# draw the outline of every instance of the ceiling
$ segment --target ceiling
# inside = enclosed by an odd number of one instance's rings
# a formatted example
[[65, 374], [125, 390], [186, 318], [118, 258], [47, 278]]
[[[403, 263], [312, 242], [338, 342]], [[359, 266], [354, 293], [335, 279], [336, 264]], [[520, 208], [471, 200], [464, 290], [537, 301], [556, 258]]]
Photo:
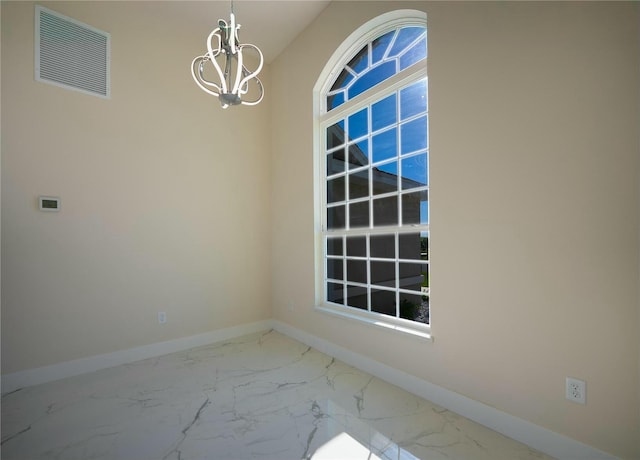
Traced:
[[[263, 53], [267, 63], [272, 62], [296, 36], [310, 24], [330, 2], [330, 0], [299, 0], [295, 1], [269, 0], [234, 0], [233, 5], [236, 21], [242, 26], [239, 32], [240, 43], [251, 43], [257, 46]], [[188, 21], [194, 34], [202, 37], [202, 52], [206, 52], [206, 40], [210, 32], [217, 27], [218, 19], [223, 19], [228, 22], [231, 9], [231, 1], [175, 1], [171, 2], [154, 2], [154, 8], [166, 9], [165, 13]]]

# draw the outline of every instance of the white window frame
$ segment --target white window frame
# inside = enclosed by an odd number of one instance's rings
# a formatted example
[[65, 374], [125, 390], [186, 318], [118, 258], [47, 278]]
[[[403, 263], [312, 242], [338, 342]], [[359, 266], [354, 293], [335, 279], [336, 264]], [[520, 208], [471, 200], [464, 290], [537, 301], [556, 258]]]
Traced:
[[[402, 27], [413, 26], [426, 27], [426, 13], [414, 10], [397, 10], [377, 17], [358, 28], [336, 50], [325, 66], [318, 79], [313, 91], [314, 117], [314, 200], [315, 264], [315, 304], [318, 311], [344, 318], [355, 320], [379, 327], [404, 333], [423, 339], [432, 340], [431, 325], [413, 321], [326, 302], [324, 242], [326, 234], [326, 178], [325, 128], [364, 107], [393, 93], [410, 84], [427, 78], [427, 58], [389, 78], [352, 99], [327, 112], [326, 96], [337, 75], [361, 48], [371, 41], [388, 32]], [[413, 233], [421, 231], [429, 231], [429, 226], [399, 226], [392, 230], [388, 227], [366, 229], [367, 234], [386, 233]], [[363, 229], [358, 229], [356, 233], [361, 234]]]

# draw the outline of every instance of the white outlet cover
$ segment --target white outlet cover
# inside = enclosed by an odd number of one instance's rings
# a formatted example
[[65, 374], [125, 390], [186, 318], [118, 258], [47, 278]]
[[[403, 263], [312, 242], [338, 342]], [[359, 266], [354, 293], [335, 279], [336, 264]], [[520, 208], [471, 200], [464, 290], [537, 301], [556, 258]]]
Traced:
[[161, 324], [165, 324], [167, 320], [166, 312], [158, 312], [158, 322]]
[[566, 399], [581, 404], [586, 404], [586, 383], [581, 380], [569, 377], [566, 377]]

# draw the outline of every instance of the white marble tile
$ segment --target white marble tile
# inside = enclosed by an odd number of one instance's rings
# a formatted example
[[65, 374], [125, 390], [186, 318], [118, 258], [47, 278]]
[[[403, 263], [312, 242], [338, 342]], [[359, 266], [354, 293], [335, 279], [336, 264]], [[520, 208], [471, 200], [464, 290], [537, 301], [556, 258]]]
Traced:
[[181, 460], [212, 459], [228, 460], [257, 459], [289, 460], [300, 459], [328, 460], [335, 459], [521, 460], [550, 458], [499, 434], [345, 364], [271, 330], [229, 341], [16, 391], [2, 396], [2, 460], [73, 459]]

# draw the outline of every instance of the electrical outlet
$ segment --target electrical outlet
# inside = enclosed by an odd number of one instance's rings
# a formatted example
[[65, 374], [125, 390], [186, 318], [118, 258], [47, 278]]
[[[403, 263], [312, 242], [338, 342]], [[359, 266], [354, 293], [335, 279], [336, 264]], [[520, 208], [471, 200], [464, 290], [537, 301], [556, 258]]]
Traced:
[[158, 312], [158, 323], [161, 324], [165, 324], [167, 321], [167, 317], [166, 312]]
[[566, 380], [566, 399], [581, 404], [586, 404], [586, 383], [583, 381], [578, 379], [567, 377]]
[[288, 305], [288, 310], [291, 312], [295, 311], [294, 310], [294, 302], [292, 301], [290, 301]]

